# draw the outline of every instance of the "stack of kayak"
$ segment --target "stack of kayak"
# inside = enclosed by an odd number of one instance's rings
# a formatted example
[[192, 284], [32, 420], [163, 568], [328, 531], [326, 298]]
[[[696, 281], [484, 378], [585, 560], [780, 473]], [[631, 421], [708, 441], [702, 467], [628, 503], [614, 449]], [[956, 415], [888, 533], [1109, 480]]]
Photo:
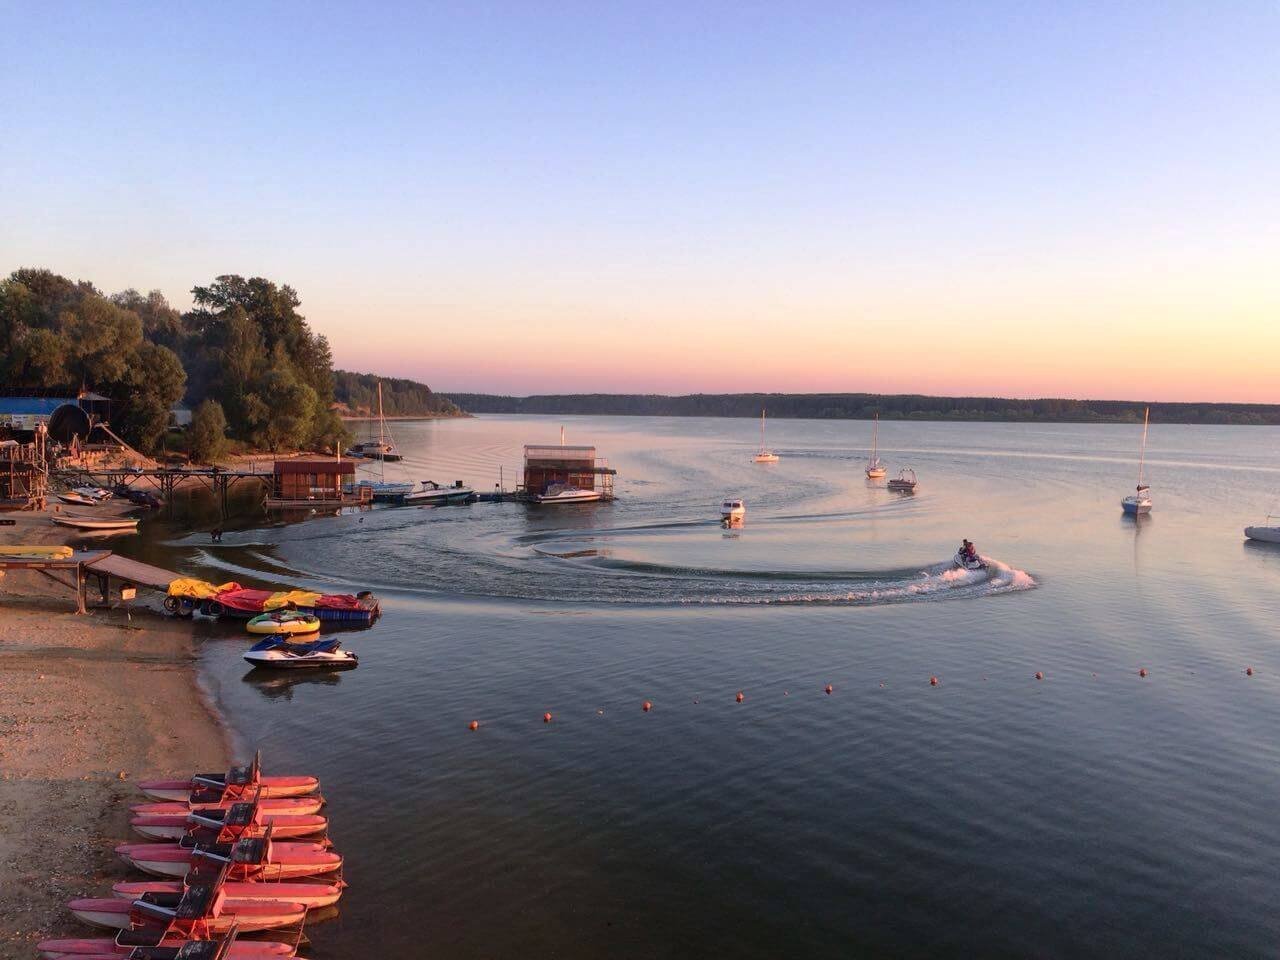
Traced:
[[248, 621], [247, 630], [251, 633], [267, 636], [252, 647], [244, 656], [245, 660], [257, 667], [272, 669], [322, 668], [333, 670], [351, 669], [359, 665], [356, 654], [340, 649], [340, 641], [336, 638], [319, 638], [320, 619], [312, 614], [297, 610], [281, 610], [258, 615]]
[[[314, 777], [261, 775], [258, 755], [252, 764], [221, 774], [140, 783], [150, 802], [132, 807], [131, 827], [150, 842], [121, 844], [116, 851], [129, 866], [156, 878], [116, 882], [109, 897], [75, 899], [68, 904], [73, 915], [88, 925], [118, 931], [113, 938], [69, 938], [42, 941], [38, 948], [44, 958], [104, 960], [109, 957], [145, 957], [157, 960], [234, 960], [294, 956], [309, 912], [336, 905], [346, 884], [341, 879], [342, 859], [327, 840], [327, 819], [318, 813], [324, 803]], [[238, 941], [238, 934], [262, 931], [278, 939]]]
[[303, 590], [270, 591], [245, 588], [234, 582], [216, 585], [192, 578], [180, 578], [169, 585], [164, 607], [171, 613], [188, 616], [197, 611], [205, 615], [249, 618], [281, 609], [290, 609], [309, 614], [322, 621], [371, 624], [381, 615], [379, 600], [368, 591], [355, 595], [329, 595]]

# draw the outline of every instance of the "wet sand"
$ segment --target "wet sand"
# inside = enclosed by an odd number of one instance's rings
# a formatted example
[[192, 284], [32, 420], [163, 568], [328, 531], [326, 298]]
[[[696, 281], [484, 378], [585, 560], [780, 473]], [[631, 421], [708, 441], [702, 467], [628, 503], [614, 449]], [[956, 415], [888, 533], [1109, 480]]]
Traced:
[[[228, 763], [228, 740], [197, 684], [194, 650], [188, 621], [170, 619], [135, 602], [130, 622], [124, 610], [91, 609], [87, 616], [76, 616], [74, 592], [35, 573], [12, 572], [0, 581], [0, 815], [6, 826], [0, 833], [0, 960], [34, 957], [34, 945], [42, 937], [88, 933], [65, 911], [66, 901], [77, 896], [105, 896], [113, 879], [128, 873], [112, 851], [115, 844], [129, 837], [127, 806], [141, 799], [132, 782], [159, 774], [225, 769]], [[68, 532], [49, 523], [48, 514], [0, 514], [18, 524], [0, 528], [0, 544], [65, 543]], [[159, 594], [140, 591], [139, 600], [158, 605]]]

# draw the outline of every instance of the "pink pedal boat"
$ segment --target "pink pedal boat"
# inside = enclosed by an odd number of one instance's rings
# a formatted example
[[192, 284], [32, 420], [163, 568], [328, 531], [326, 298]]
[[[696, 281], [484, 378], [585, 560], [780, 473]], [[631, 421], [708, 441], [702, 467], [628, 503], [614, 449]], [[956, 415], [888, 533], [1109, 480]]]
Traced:
[[[119, 898], [84, 898], [73, 900], [67, 905], [75, 917], [88, 925], [102, 928], [124, 930], [146, 925], [162, 919], [165, 911], [170, 919], [175, 918], [180, 899], [186, 899], [183, 893], [171, 894], [148, 894], [146, 898], [130, 902]], [[307, 907], [299, 903], [253, 901], [219, 898], [208, 914], [199, 919], [210, 935], [227, 933], [234, 925], [247, 932], [285, 927], [304, 921]]]
[[162, 877], [183, 878], [194, 866], [203, 862], [228, 864], [227, 880], [272, 881], [330, 875], [342, 870], [343, 858], [320, 843], [304, 842], [275, 842], [272, 838], [273, 830], [269, 827], [263, 837], [247, 838], [230, 843], [199, 844], [188, 842], [182, 843], [123, 844], [115, 850], [128, 863], [143, 872]]
[[196, 774], [188, 778], [146, 781], [137, 785], [151, 800], [189, 802], [194, 794], [216, 794], [219, 799], [235, 800], [248, 799], [258, 792], [262, 798], [281, 798], [305, 796], [316, 792], [319, 787], [319, 779], [308, 776], [262, 776], [260, 770], [260, 752], [256, 752], [252, 763], [246, 766], [234, 767], [225, 774]]
[[[183, 815], [195, 811], [226, 809], [240, 801], [222, 798], [207, 803], [199, 799], [197, 794], [192, 794], [192, 799], [188, 801], [172, 801], [150, 802], [132, 805], [129, 810], [135, 815]], [[273, 814], [309, 815], [318, 813], [324, 804], [324, 798], [318, 795], [289, 798], [267, 798], [259, 801], [263, 812]]]
[[43, 960], [156, 960], [271, 960], [296, 956], [296, 944], [276, 941], [237, 941], [234, 929], [222, 940], [171, 939], [164, 930], [121, 931], [115, 939], [97, 938], [46, 940], [37, 945]]
[[[309, 910], [335, 905], [342, 895], [342, 883], [226, 881], [223, 888], [230, 903], [256, 902], [275, 906], [300, 904]], [[185, 887], [183, 881], [148, 880], [118, 882], [112, 886], [112, 895], [117, 899], [132, 901], [153, 894], [180, 895]]]
[[189, 837], [197, 841], [228, 842], [247, 837], [263, 836], [269, 825], [274, 836], [283, 839], [311, 836], [326, 833], [328, 822], [326, 817], [315, 815], [274, 814], [263, 811], [256, 793], [253, 800], [238, 802], [229, 807], [194, 811], [183, 814], [161, 814], [133, 816], [129, 822], [135, 831], [148, 839], [161, 840], [178, 840]]

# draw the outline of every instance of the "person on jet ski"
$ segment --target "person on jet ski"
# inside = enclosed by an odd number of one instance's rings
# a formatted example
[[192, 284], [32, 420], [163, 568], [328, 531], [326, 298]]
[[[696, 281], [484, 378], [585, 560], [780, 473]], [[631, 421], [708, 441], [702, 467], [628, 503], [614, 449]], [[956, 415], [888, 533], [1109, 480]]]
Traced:
[[963, 559], [967, 562], [976, 561], [978, 557], [974, 543], [964, 538], [960, 552]]

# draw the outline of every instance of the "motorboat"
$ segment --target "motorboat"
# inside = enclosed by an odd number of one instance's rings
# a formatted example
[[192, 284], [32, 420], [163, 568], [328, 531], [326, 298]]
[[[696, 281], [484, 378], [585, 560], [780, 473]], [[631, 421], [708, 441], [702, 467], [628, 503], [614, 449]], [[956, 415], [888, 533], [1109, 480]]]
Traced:
[[[1280, 526], [1266, 525], [1245, 527], [1244, 534], [1248, 539], [1261, 542], [1280, 543]], [[1273, 518], [1268, 515], [1267, 520], [1269, 525]]]
[[246, 630], [250, 633], [260, 635], [301, 635], [318, 633], [320, 626], [320, 619], [313, 614], [292, 610], [275, 610], [252, 617], [247, 621]]
[[893, 491], [910, 493], [915, 491], [918, 482], [914, 470], [910, 468], [903, 468], [897, 477], [888, 481], [887, 485], [887, 489]]
[[358, 443], [353, 446], [343, 455], [354, 458], [363, 458], [381, 460], [391, 462], [401, 461], [403, 458], [393, 443], [388, 440], [378, 440]]
[[886, 475], [886, 469], [878, 456], [878, 412], [875, 416], [873, 431], [873, 447], [871, 456], [865, 469], [866, 479], [883, 479]]
[[958, 568], [969, 570], [983, 570], [988, 569], [988, 564], [986, 560], [976, 554], [972, 557], [966, 556], [963, 550], [958, 550], [953, 559], [953, 564]]
[[57, 499], [61, 502], [69, 505], [84, 506], [95, 506], [103, 501], [89, 497], [71, 490], [64, 493], [57, 494]]
[[[222, 887], [226, 897], [233, 902], [254, 902], [275, 904], [301, 904], [309, 910], [335, 905], [341, 897], [344, 886], [340, 883], [314, 882], [277, 882], [235, 881], [227, 880]], [[118, 899], [133, 901], [150, 894], [181, 894], [185, 884], [180, 880], [117, 881], [112, 887], [112, 896]]]
[[329, 875], [340, 872], [344, 859], [323, 844], [303, 841], [282, 842], [274, 840], [268, 835], [222, 844], [127, 843], [116, 847], [115, 852], [128, 864], [145, 873], [161, 877], [182, 878], [201, 860], [228, 864], [228, 880], [272, 881]]
[[721, 518], [725, 521], [741, 520], [745, 518], [746, 511], [745, 502], [740, 498], [727, 498], [722, 502], [721, 511]]
[[319, 668], [332, 670], [353, 669], [359, 664], [356, 653], [340, 650], [340, 641], [334, 637], [299, 643], [282, 636], [266, 638], [256, 644], [244, 655], [244, 659], [255, 667], [281, 669]]
[[1145, 451], [1147, 443], [1149, 420], [1149, 406], [1144, 413], [1144, 422], [1136, 492], [1122, 499], [1122, 509], [1124, 514], [1135, 517], [1149, 514], [1153, 506], [1149, 486], [1144, 483]]
[[40, 956], [46, 960], [173, 960], [263, 960], [296, 956], [296, 944], [274, 940], [237, 940], [238, 930], [232, 930], [224, 937], [216, 939], [192, 939], [172, 935], [166, 928], [143, 927], [119, 932], [115, 938], [66, 938], [45, 940], [36, 945]]
[[421, 505], [432, 505], [465, 501], [476, 495], [472, 488], [465, 486], [461, 480], [455, 481], [452, 486], [443, 486], [433, 481], [424, 480], [421, 487], [404, 497], [404, 504]]
[[113, 495], [111, 491], [105, 488], [96, 486], [81, 486], [72, 488], [71, 492], [89, 499], [95, 502], [103, 502], [111, 499]]
[[761, 421], [761, 440], [759, 452], [753, 457], [753, 462], [758, 463], [774, 463], [779, 462], [779, 456], [767, 448], [765, 438], [765, 410], [762, 408]]
[[250, 764], [232, 767], [225, 773], [202, 773], [179, 779], [162, 779], [138, 782], [138, 787], [149, 798], [159, 801], [177, 800], [181, 801], [190, 800], [194, 794], [216, 791], [222, 796], [243, 800], [259, 798], [290, 797], [304, 796], [318, 791], [320, 784], [318, 778], [303, 775], [267, 776], [261, 774], [261, 752], [256, 752]]
[[543, 505], [582, 503], [599, 501], [603, 498], [601, 492], [591, 489], [585, 489], [559, 484], [553, 484], [547, 488], [545, 492], [534, 496], [533, 501], [538, 504]]
[[[240, 801], [219, 798], [206, 803], [198, 800], [178, 801], [151, 801], [131, 805], [129, 809], [132, 815], [184, 815], [193, 811], [223, 809], [227, 808]], [[318, 793], [304, 797], [282, 798], [268, 798], [259, 800], [260, 807], [265, 813], [305, 815], [318, 813], [326, 801]]]
[[138, 519], [134, 518], [117, 518], [97, 517], [75, 514], [63, 514], [51, 518], [54, 524], [86, 531], [108, 532], [129, 531], [136, 531]]

